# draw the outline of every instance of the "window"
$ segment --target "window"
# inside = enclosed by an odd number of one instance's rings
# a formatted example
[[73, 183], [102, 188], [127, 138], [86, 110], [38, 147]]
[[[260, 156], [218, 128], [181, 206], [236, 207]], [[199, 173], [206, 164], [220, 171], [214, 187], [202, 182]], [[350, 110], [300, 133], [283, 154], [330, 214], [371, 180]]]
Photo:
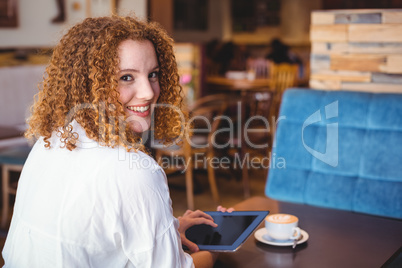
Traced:
[[232, 0], [231, 4], [232, 8], [232, 27], [234, 32], [254, 31], [257, 27], [270, 26], [280, 26], [280, 0], [252, 0], [248, 1], [242, 0]]
[[0, 0], [0, 27], [17, 27], [17, 0]]
[[174, 0], [174, 30], [192, 30], [203, 31], [208, 30], [208, 1], [204, 0]]

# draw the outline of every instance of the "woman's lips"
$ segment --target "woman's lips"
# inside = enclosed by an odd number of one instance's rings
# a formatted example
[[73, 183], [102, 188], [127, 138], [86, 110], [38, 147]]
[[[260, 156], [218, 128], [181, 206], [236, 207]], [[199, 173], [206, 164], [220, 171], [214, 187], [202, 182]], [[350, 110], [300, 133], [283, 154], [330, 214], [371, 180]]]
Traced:
[[130, 114], [133, 114], [137, 116], [144, 117], [148, 116], [150, 112], [150, 104], [145, 104], [145, 105], [127, 106], [126, 108], [128, 109]]

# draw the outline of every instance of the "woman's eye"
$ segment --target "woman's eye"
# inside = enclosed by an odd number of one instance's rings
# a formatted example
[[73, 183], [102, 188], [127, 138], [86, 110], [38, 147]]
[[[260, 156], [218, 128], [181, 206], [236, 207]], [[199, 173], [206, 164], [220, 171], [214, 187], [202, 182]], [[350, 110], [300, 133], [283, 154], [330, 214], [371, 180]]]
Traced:
[[124, 75], [120, 77], [120, 80], [127, 81], [132, 81], [133, 79], [134, 78], [130, 75]]
[[157, 79], [159, 75], [159, 72], [157, 71], [153, 72], [152, 71], [149, 75], [149, 78], [152, 79]]

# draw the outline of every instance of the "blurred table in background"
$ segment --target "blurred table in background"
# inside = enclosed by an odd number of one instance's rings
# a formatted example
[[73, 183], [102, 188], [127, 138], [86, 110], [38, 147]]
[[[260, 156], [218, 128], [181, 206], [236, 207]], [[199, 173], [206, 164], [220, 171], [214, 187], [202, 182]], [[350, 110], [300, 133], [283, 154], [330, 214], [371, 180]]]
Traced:
[[221, 76], [209, 76], [206, 80], [209, 86], [218, 88], [223, 90], [234, 91], [240, 91], [243, 95], [249, 91], [260, 91], [265, 89], [269, 90], [271, 81], [269, 78], [259, 78], [251, 80], [247, 79], [231, 79]]

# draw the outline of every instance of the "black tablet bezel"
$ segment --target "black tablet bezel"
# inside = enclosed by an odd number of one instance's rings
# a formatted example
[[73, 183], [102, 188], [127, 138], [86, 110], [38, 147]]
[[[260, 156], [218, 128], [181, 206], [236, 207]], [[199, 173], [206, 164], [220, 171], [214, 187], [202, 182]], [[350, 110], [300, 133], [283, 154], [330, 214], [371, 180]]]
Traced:
[[[248, 216], [257, 216], [246, 229], [236, 239], [233, 244], [229, 245], [205, 245], [199, 244], [198, 246], [200, 250], [217, 251], [228, 251], [232, 252], [237, 250], [247, 239], [260, 224], [265, 218], [269, 213], [269, 211], [234, 211], [230, 213], [226, 212], [210, 211], [206, 211], [204, 212], [212, 216], [231, 216], [235, 217]], [[191, 227], [188, 231], [197, 231], [197, 225]]]

